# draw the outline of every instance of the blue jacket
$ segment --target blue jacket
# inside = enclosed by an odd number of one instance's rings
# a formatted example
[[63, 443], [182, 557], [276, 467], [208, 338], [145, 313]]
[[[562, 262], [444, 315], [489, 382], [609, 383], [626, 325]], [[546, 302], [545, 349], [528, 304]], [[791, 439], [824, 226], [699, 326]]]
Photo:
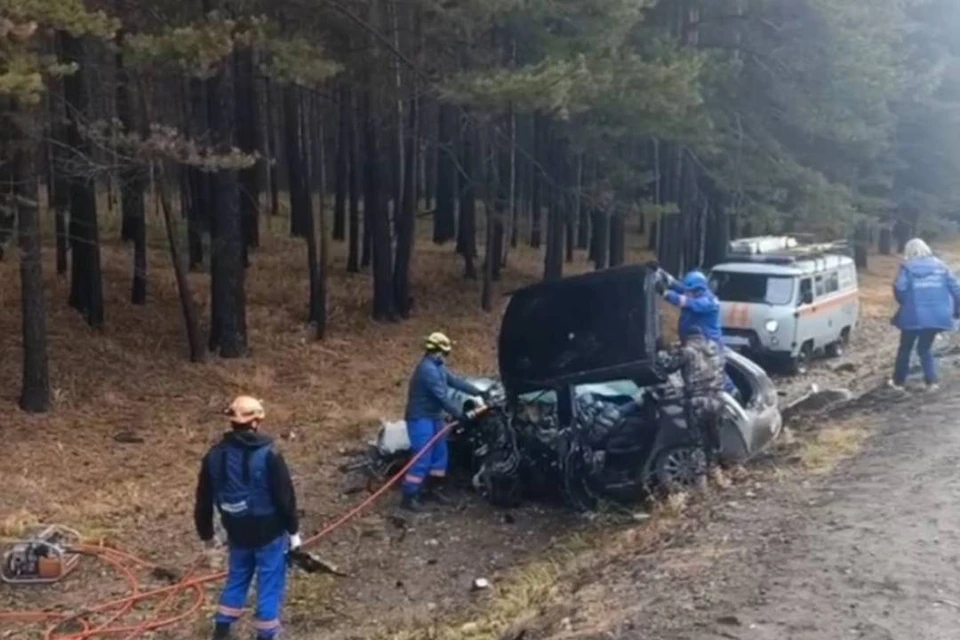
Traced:
[[667, 301], [680, 309], [680, 315], [678, 331], [680, 340], [686, 339], [690, 332], [690, 327], [695, 325], [700, 327], [704, 337], [722, 344], [722, 334], [720, 318], [720, 303], [716, 296], [709, 290], [696, 297], [685, 295], [682, 291], [682, 283], [671, 281], [669, 290], [664, 296]]
[[907, 261], [901, 267], [894, 285], [894, 295], [900, 307], [893, 319], [893, 325], [904, 331], [925, 330], [952, 330], [954, 316], [960, 304], [960, 285], [948, 267], [939, 259], [931, 256]]
[[444, 410], [456, 419], [462, 418], [462, 407], [457, 405], [450, 397], [450, 390], [454, 389], [470, 395], [480, 396], [483, 392], [448, 370], [442, 357], [434, 354], [427, 354], [419, 363], [410, 380], [405, 418], [408, 422], [417, 419], [436, 419], [441, 418]]

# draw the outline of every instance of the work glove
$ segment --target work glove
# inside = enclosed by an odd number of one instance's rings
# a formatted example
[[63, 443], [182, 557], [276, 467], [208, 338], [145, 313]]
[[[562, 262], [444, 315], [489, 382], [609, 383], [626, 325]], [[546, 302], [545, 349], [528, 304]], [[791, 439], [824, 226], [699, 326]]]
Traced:
[[464, 415], [465, 419], [469, 421], [473, 421], [487, 409], [485, 405], [481, 404], [468, 411]]
[[290, 551], [294, 551], [298, 549], [302, 546], [302, 540], [300, 535], [298, 533], [290, 535], [289, 546]]
[[202, 554], [204, 563], [208, 568], [215, 569], [223, 565], [223, 547], [215, 537], [209, 540], [203, 541], [203, 547]]

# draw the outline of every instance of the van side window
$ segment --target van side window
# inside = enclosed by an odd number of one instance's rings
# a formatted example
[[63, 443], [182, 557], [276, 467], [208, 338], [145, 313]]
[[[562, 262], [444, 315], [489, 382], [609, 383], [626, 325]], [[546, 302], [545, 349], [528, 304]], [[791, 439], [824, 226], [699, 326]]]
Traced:
[[825, 289], [825, 293], [829, 294], [837, 292], [839, 289], [839, 278], [838, 274], [835, 270], [826, 276]]
[[800, 305], [804, 304], [804, 300], [808, 298], [808, 297], [812, 298], [812, 282], [809, 278], [801, 279], [800, 286], [800, 294], [799, 303]]
[[819, 298], [824, 295], [824, 280], [823, 276], [816, 276], [815, 281], [815, 297]]
[[849, 266], [844, 266], [839, 273], [839, 285], [840, 289], [846, 289], [854, 287], [855, 277], [855, 272], [853, 268]]

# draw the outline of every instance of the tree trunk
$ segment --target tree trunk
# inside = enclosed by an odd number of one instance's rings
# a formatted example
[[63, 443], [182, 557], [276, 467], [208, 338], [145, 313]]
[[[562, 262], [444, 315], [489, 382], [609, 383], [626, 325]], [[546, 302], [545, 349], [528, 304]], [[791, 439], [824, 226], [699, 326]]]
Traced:
[[338, 93], [339, 101], [339, 111], [337, 161], [335, 175], [335, 195], [333, 220], [333, 240], [342, 241], [346, 238], [346, 216], [349, 174], [350, 138], [349, 132], [350, 122], [349, 88], [347, 84], [342, 84]]
[[611, 236], [610, 229], [610, 218], [608, 214], [598, 208], [593, 208], [593, 256], [594, 266], [596, 270], [601, 270], [607, 268], [609, 261], [609, 244]]
[[[245, 241], [240, 209], [238, 172], [233, 169], [219, 169], [211, 175], [213, 186], [211, 190], [213, 218], [211, 228], [211, 321], [210, 350], [224, 358], [236, 358], [245, 355], [247, 351], [245, 300], [245, 278], [243, 258]], [[209, 79], [207, 89], [208, 117], [216, 153], [228, 154], [234, 146], [234, 135], [236, 119], [236, 108], [231, 65], [224, 62], [216, 75]]]
[[313, 325], [315, 338], [320, 339], [325, 323], [325, 302], [319, 263], [319, 254], [313, 210], [313, 201], [309, 178], [312, 174], [311, 168], [316, 159], [311, 157], [310, 150], [311, 133], [308, 124], [309, 108], [304, 109], [302, 90], [293, 84], [286, 86], [284, 93], [284, 117], [287, 124], [285, 128], [287, 136], [285, 140], [290, 197], [291, 217], [299, 219], [303, 226], [304, 238], [306, 242], [309, 280], [309, 291], [307, 320]]
[[266, 130], [264, 134], [269, 145], [270, 152], [268, 170], [270, 189], [270, 216], [279, 216], [279, 187], [278, 174], [279, 142], [279, 128], [277, 122], [276, 111], [273, 102], [273, 92], [272, 85], [268, 78], [265, 89], [266, 117]]
[[464, 128], [461, 138], [460, 161], [462, 176], [459, 205], [460, 213], [457, 248], [465, 263], [465, 278], [473, 280], [477, 279], [477, 272], [475, 263], [476, 255], [476, 174], [474, 169], [476, 149], [475, 142], [475, 132], [472, 126], [465, 117]]
[[623, 265], [625, 261], [625, 243], [626, 227], [624, 214], [618, 211], [611, 216], [610, 224], [609, 263], [611, 267], [615, 267]]
[[[564, 237], [567, 224], [567, 218], [564, 208], [563, 195], [557, 186], [549, 185], [544, 185], [544, 199], [548, 209], [547, 228], [547, 244], [545, 253], [544, 272], [544, 280], [555, 280], [562, 278], [564, 259]], [[561, 167], [564, 155], [563, 145], [549, 137], [544, 136], [544, 157], [553, 161], [547, 164], [555, 181], [561, 183], [557, 178], [563, 174]]]
[[190, 354], [190, 361], [196, 363], [202, 362], [205, 358], [205, 353], [200, 331], [198, 313], [193, 301], [186, 270], [180, 257], [176, 239], [177, 235], [174, 226], [174, 218], [172, 214], [163, 165], [158, 165], [158, 175], [156, 176], [157, 192], [159, 196], [167, 237], [169, 251], [177, 285], [188, 343]]
[[893, 237], [891, 227], [885, 226], [880, 229], [879, 244], [879, 253], [886, 256], [891, 255], [893, 248]]
[[419, 123], [417, 91], [414, 85], [414, 97], [410, 100], [408, 118], [410, 139], [406, 141], [405, 168], [401, 173], [404, 177], [405, 183], [402, 190], [403, 196], [403, 204], [395, 218], [396, 234], [396, 257], [393, 276], [393, 291], [396, 309], [402, 318], [408, 318], [412, 305], [412, 298], [410, 290], [410, 265], [414, 249], [416, 216], [418, 203], [417, 170], [419, 151]]
[[517, 169], [517, 137], [516, 114], [512, 104], [509, 111], [509, 174], [508, 189], [509, 193], [508, 202], [510, 225], [510, 242], [503, 250], [501, 265], [505, 266], [507, 259], [507, 248], [516, 248], [518, 243], [519, 211], [517, 192], [518, 190]]
[[[261, 145], [258, 137], [259, 129], [258, 99], [255, 82], [255, 65], [253, 49], [245, 46], [235, 52], [236, 85], [237, 137], [238, 149], [247, 154], [256, 154]], [[239, 171], [240, 212], [243, 236], [243, 264], [249, 266], [248, 249], [259, 247], [259, 223], [261, 159], [252, 166]]]
[[[103, 327], [104, 314], [95, 182], [82, 174], [83, 168], [77, 167], [68, 175], [71, 207], [69, 231], [73, 240], [70, 306], [83, 313], [89, 326], [99, 329]], [[79, 65], [79, 71], [64, 78], [64, 90], [69, 118], [67, 141], [75, 156], [84, 159], [93, 156], [89, 142], [81, 132], [88, 116], [89, 99], [87, 90], [86, 71], [89, 67], [85, 59], [83, 42], [66, 32], [59, 32], [61, 47], [65, 61]]]
[[[188, 174], [191, 195], [187, 221], [189, 268], [194, 271], [202, 267], [204, 254], [203, 241], [204, 230], [209, 226], [211, 199], [210, 189], [212, 182], [211, 175], [195, 167], [189, 167]], [[191, 124], [191, 136], [196, 140], [207, 131], [205, 84], [197, 79], [191, 79], [189, 84]]]
[[[146, 187], [142, 166], [128, 166], [126, 162], [119, 174], [123, 233], [123, 240], [134, 242], [134, 258], [131, 300], [134, 305], [146, 304], [147, 275], [146, 229], [144, 191]], [[126, 135], [137, 132], [143, 134], [142, 127], [138, 127], [134, 117], [131, 78], [124, 65], [123, 54], [123, 32], [117, 35], [118, 52], [116, 56], [116, 107], [117, 117]]]
[[531, 248], [540, 248], [542, 241], [543, 210], [544, 183], [541, 168], [544, 156], [544, 139], [545, 119], [541, 114], [536, 113], [533, 120], [533, 132], [532, 189], [532, 211], [530, 244]]
[[434, 212], [434, 227], [433, 240], [439, 245], [456, 238], [456, 216], [457, 172], [455, 150], [456, 113], [454, 105], [442, 104], [438, 108], [439, 115], [437, 183], [436, 188], [436, 206]]
[[394, 303], [395, 299], [393, 290], [391, 238], [388, 207], [382, 198], [381, 169], [381, 161], [377, 136], [377, 122], [374, 117], [373, 106], [372, 89], [366, 89], [362, 114], [364, 118], [365, 202], [365, 227], [369, 228], [373, 271], [373, 318], [378, 321], [394, 321], [396, 317]]
[[898, 219], [894, 224], [893, 231], [893, 235], [897, 244], [897, 253], [902, 255], [905, 251], [905, 247], [912, 234], [912, 229], [910, 224], [902, 219]]
[[[23, 358], [22, 383], [19, 405], [22, 410], [31, 413], [45, 413], [50, 408], [50, 391], [47, 349], [46, 316], [42, 270], [42, 242], [38, 206], [34, 195], [30, 194], [28, 186], [28, 156], [25, 149], [19, 148], [14, 151], [11, 170], [13, 187], [9, 196], [16, 202], [19, 236], [22, 316]], [[22, 143], [22, 136], [17, 133], [18, 142]]]
[[589, 221], [588, 208], [584, 206], [583, 197], [583, 187], [584, 161], [582, 153], [577, 159], [576, 184], [575, 218], [577, 222], [576, 247], [580, 250], [588, 250], [589, 246]]
[[327, 190], [327, 168], [324, 141], [324, 129], [319, 107], [316, 108], [316, 115], [319, 161], [319, 173], [318, 177], [320, 194], [318, 206], [318, 224], [319, 246], [317, 299], [314, 320], [317, 340], [325, 338], [327, 326], [327, 282], [330, 260], [328, 234], [326, 218], [325, 197]]
[[[300, 123], [299, 89], [294, 85], [288, 85], [284, 90], [284, 141], [290, 208], [290, 236], [307, 239], [307, 210], [302, 202], [298, 204], [298, 199], [303, 197], [298, 181], [302, 180], [306, 186], [308, 179], [308, 175], [303, 167], [294, 165], [295, 158], [302, 163], [303, 159], [299, 131]], [[297, 144], [298, 151], [291, 151], [288, 147], [292, 144]], [[291, 108], [291, 99], [295, 105]], [[294, 195], [296, 191], [300, 195]]]
[[[66, 173], [66, 164], [69, 157], [67, 119], [64, 109], [65, 99], [63, 79], [51, 79], [53, 96], [50, 102], [51, 142], [47, 144], [52, 175], [50, 181], [52, 189], [48, 195], [50, 205], [54, 212], [56, 241], [56, 271], [58, 275], [66, 275], [68, 268], [68, 252], [70, 244], [67, 223], [67, 218], [70, 207], [70, 188]], [[55, 38], [55, 47], [59, 50], [61, 46], [60, 38]], [[57, 51], [58, 58], [63, 61], [62, 52]]]
[[351, 96], [349, 110], [348, 137], [347, 141], [349, 172], [349, 235], [347, 265], [347, 272], [357, 274], [360, 270], [360, 244], [362, 240], [360, 225], [360, 205], [362, 189], [362, 178], [359, 143], [359, 135], [355, 105]]

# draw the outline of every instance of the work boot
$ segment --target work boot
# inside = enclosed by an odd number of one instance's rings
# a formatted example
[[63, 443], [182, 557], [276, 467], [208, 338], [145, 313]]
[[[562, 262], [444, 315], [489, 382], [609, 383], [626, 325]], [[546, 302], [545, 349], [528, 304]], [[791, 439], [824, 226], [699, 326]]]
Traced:
[[213, 640], [226, 640], [231, 638], [231, 627], [228, 623], [216, 622], [213, 636]]
[[446, 495], [443, 489], [444, 481], [432, 478], [427, 481], [426, 485], [421, 492], [421, 497], [424, 502], [431, 502], [443, 506], [450, 506], [454, 504], [454, 501]]
[[400, 509], [411, 513], [420, 513], [425, 510], [419, 495], [415, 494], [404, 494], [400, 505]]

